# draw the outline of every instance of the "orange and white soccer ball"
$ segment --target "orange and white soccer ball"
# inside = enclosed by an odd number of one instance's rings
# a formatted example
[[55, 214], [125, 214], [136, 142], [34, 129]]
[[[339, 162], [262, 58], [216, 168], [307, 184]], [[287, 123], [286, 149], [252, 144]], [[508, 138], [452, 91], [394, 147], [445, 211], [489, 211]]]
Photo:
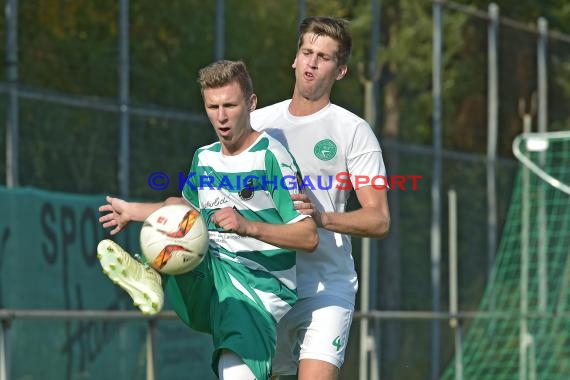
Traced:
[[199, 211], [187, 205], [176, 204], [164, 206], [152, 213], [144, 222], [140, 234], [140, 244], [142, 252], [150, 266], [161, 273], [172, 275], [182, 274], [191, 271], [201, 263], [208, 249], [208, 233], [207, 226]]

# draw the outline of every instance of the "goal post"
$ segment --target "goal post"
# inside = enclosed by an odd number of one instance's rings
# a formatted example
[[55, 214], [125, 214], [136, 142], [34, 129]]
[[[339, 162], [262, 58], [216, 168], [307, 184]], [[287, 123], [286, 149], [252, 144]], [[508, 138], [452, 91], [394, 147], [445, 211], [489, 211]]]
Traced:
[[[513, 190], [504, 229], [493, 268], [478, 310], [482, 315], [466, 323], [466, 333], [462, 349], [462, 378], [466, 380], [505, 380], [570, 379], [570, 270], [570, 131], [543, 133], [525, 133], [516, 137], [513, 143], [513, 153], [520, 163]], [[442, 376], [442, 380], [457, 380], [455, 367], [451, 360]]]
[[[525, 133], [517, 136], [513, 142], [513, 152], [515, 156], [524, 166], [551, 186], [570, 195], [570, 182], [568, 182], [570, 158], [570, 131], [563, 131], [559, 132], [535, 133]], [[566, 162], [566, 166], [561, 164]]]

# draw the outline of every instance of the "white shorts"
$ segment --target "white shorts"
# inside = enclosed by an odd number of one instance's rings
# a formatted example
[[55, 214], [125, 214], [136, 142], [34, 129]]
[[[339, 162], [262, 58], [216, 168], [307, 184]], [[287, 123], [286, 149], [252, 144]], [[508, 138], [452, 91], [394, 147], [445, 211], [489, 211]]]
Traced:
[[330, 295], [317, 295], [309, 298], [299, 299], [293, 307], [279, 322], [277, 326], [277, 340], [276, 353], [272, 363], [272, 375], [296, 375], [299, 359], [315, 359], [325, 361], [340, 368], [343, 363], [351, 324], [354, 311], [354, 305], [344, 299]]

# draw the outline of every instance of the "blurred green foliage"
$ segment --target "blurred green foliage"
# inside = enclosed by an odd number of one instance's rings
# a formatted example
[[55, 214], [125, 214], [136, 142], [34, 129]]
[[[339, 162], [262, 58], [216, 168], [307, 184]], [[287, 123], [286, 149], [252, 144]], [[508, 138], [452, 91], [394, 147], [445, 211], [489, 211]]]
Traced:
[[[20, 85], [68, 94], [87, 95], [113, 100], [119, 98], [118, 1], [104, 0], [95, 3], [85, 0], [38, 0], [18, 3], [18, 68]], [[132, 105], [144, 106], [149, 104], [203, 114], [200, 94], [195, 79], [199, 69], [215, 59], [216, 1], [176, 0], [163, 4], [142, 0], [129, 3], [129, 98]], [[380, 3], [380, 46], [375, 56], [378, 85], [376, 130], [381, 138], [394, 138], [402, 142], [430, 145], [432, 141], [432, 2], [413, 0], [384, 0]], [[48, 169], [50, 160], [40, 155], [28, 155], [26, 151], [45, 152], [59, 163], [70, 159], [68, 166], [79, 165], [84, 173], [97, 172], [95, 154], [115, 158], [118, 134], [111, 131], [119, 124], [115, 112], [102, 117], [100, 111], [68, 111], [69, 107], [38, 102], [28, 105], [21, 120], [23, 184], [51, 189], [86, 192], [101, 191], [97, 174], [78, 185], [78, 176], [55, 180], [27, 172], [24, 168], [46, 166], [51, 176], [57, 175], [57, 168]], [[444, 7], [443, 127], [445, 148], [476, 153], [486, 152], [487, 21], [459, 11], [453, 7]], [[290, 97], [294, 79], [291, 67], [297, 44], [298, 2], [281, 0], [263, 3], [253, 0], [226, 0], [224, 20], [224, 58], [245, 60], [252, 75], [260, 107]], [[507, 26], [500, 26], [500, 116], [499, 147], [501, 155], [510, 156], [510, 141], [523, 128], [518, 106], [521, 99], [529, 105], [536, 88], [536, 35]], [[330, 15], [350, 19], [354, 37], [354, 47], [347, 77], [335, 86], [332, 101], [362, 116], [364, 109], [363, 81], [369, 80], [372, 13], [370, 0], [335, 1], [313, 0], [305, 2], [307, 15]], [[556, 129], [563, 129], [569, 123], [565, 105], [570, 97], [569, 44], [552, 39], [549, 61], [550, 124]], [[540, 1], [498, 1], [501, 16], [514, 18], [532, 27], [540, 16], [547, 17], [551, 27], [563, 32], [569, 30], [570, 6], [563, 0]], [[32, 120], [41, 120], [41, 126], [51, 139], [65, 141], [60, 128], [81, 141], [94, 141], [91, 134], [100, 129], [107, 130], [95, 153], [86, 148], [83, 155], [68, 151], [69, 144], [35, 141], [38, 127]], [[137, 142], [137, 120], [132, 120], [133, 155], [144, 161], [144, 145]], [[189, 143], [190, 147], [204, 145], [214, 134], [198, 132]], [[157, 128], [179, 123], [167, 119], [144, 121], [145, 128]], [[489, 2], [478, 0], [456, 2], [486, 12]], [[149, 149], [166, 152], [172, 141], [163, 146], [160, 138], [145, 141], [160, 145]], [[0, 20], [0, 38], [6, 41], [6, 21]], [[179, 153], [189, 160], [192, 150]], [[202, 131], [208, 126], [189, 125]], [[6, 80], [6, 70], [2, 70], [0, 79]], [[159, 135], [168, 137], [169, 131], [165, 130]], [[47, 108], [52, 116], [44, 118]], [[107, 172], [113, 166], [103, 165]], [[7, 54], [3, 45], [0, 53]]]

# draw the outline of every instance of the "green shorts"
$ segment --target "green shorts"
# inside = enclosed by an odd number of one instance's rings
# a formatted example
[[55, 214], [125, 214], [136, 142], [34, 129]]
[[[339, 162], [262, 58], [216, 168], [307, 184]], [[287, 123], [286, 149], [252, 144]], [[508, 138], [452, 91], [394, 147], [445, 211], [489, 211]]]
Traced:
[[[209, 253], [197, 268], [186, 274], [166, 277], [165, 288], [168, 299], [177, 314], [184, 322], [195, 330], [211, 334], [215, 350], [212, 357], [212, 368], [218, 375], [218, 362], [223, 349], [228, 349], [238, 354], [259, 380], [266, 380], [271, 374], [271, 362], [275, 352], [276, 340], [276, 321], [265, 308], [254, 290], [257, 279], [252, 270], [230, 260], [221, 259]], [[276, 278], [276, 289], [282, 287]]]

